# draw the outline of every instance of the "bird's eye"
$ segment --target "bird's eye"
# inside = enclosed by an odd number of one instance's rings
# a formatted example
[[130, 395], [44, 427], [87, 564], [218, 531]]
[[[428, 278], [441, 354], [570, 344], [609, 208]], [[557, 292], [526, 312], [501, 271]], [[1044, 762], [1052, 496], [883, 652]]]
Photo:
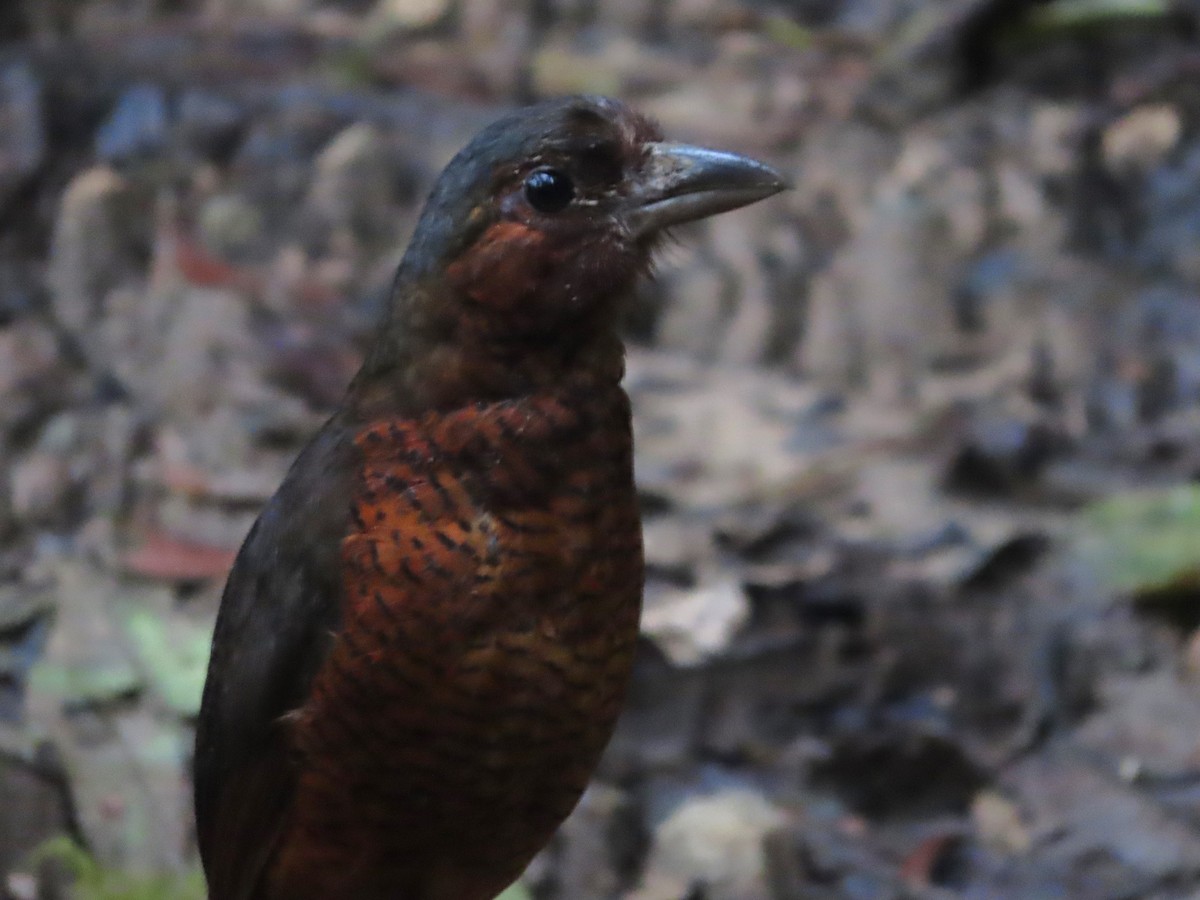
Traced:
[[525, 181], [524, 188], [527, 200], [534, 209], [544, 213], [552, 213], [560, 211], [568, 206], [574, 197], [574, 186], [570, 178], [563, 172], [552, 169], [539, 169], [528, 175]]

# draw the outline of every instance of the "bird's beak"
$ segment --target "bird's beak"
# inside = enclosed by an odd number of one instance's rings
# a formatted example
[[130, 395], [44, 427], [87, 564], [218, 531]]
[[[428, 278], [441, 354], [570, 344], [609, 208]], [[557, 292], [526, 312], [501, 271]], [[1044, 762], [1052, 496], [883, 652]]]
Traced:
[[629, 205], [626, 220], [632, 233], [638, 237], [647, 236], [666, 228], [744, 206], [778, 193], [790, 186], [786, 178], [771, 167], [746, 157], [696, 146], [667, 142], [649, 144], [649, 156], [644, 169], [627, 201]]

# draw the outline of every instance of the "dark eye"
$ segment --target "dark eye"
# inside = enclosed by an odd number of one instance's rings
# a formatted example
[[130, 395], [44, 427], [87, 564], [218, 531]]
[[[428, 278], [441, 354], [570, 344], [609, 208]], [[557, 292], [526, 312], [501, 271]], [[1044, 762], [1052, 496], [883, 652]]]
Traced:
[[554, 169], [540, 169], [527, 176], [524, 186], [526, 198], [533, 208], [544, 213], [552, 213], [560, 211], [569, 205], [574, 196], [574, 187], [571, 180], [566, 174]]

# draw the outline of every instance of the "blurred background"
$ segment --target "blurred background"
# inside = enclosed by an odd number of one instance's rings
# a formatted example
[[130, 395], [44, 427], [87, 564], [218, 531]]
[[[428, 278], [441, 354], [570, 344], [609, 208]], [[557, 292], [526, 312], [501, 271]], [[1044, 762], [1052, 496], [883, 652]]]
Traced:
[[11, 898], [200, 898], [188, 784], [192, 731], [220, 587], [240, 540], [295, 453], [337, 402], [386, 303], [389, 280], [435, 173], [476, 129], [516, 103], [580, 90], [620, 95], [660, 119], [668, 135], [764, 157], [796, 179], [794, 192], [682, 232], [626, 322], [649, 570], [643, 644], [630, 705], [591, 790], [510, 896], [540, 900], [800, 900], [804, 898], [1198, 898], [1200, 893], [1200, 9], [1192, 0], [395, 0], [2, 0], [0, 25], [0, 893]]

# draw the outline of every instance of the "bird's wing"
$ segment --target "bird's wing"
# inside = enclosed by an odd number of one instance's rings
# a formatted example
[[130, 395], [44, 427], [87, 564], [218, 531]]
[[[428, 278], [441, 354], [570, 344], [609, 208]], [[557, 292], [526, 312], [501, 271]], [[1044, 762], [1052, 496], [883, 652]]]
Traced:
[[210, 900], [249, 900], [260, 895], [260, 882], [286, 814], [295, 782], [289, 764], [284, 717], [304, 701], [310, 682], [327, 655], [339, 622], [341, 602], [339, 547], [346, 530], [350, 507], [349, 481], [354, 475], [353, 444], [335, 417], [298, 458], [281, 487], [262, 512], [239, 552], [225, 589], [214, 637], [212, 656], [198, 723], [194, 772], [198, 843], [209, 882]]

